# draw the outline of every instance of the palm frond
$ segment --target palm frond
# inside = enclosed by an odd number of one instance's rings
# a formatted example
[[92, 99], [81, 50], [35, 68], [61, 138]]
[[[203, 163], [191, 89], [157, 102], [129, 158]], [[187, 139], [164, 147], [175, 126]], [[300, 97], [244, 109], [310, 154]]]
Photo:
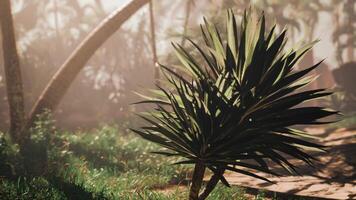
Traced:
[[[338, 112], [320, 107], [303, 106], [303, 102], [310, 101], [330, 95], [326, 90], [320, 89], [298, 92], [302, 88], [313, 80], [305, 77], [313, 70], [318, 67], [319, 63], [300, 71], [294, 69], [295, 65], [312, 46], [306, 45], [298, 49], [285, 52], [284, 47], [286, 40], [286, 30], [279, 34], [275, 34], [275, 26], [266, 31], [265, 20], [263, 14], [257, 22], [253, 21], [249, 13], [245, 12], [239, 30], [237, 21], [232, 11], [227, 11], [226, 34], [221, 34], [215, 25], [204, 19], [205, 23], [201, 28], [205, 46], [200, 46], [191, 40], [191, 44], [202, 58], [201, 62], [177, 43], [173, 45], [177, 56], [182, 64], [181, 69], [185, 74], [180, 74], [168, 67], [161, 66], [166, 78], [170, 84], [167, 89], [159, 88], [159, 95], [155, 97], [147, 97], [142, 103], [151, 103], [157, 107], [152, 113], [152, 117], [142, 117], [149, 125], [133, 131], [146, 139], [159, 144], [169, 150], [159, 153], [168, 156], [180, 156], [188, 159], [176, 164], [187, 164], [202, 163], [214, 173], [222, 169], [244, 174], [267, 181], [269, 180], [248, 170], [253, 170], [271, 174], [278, 175], [269, 168], [267, 160], [273, 162], [291, 173], [297, 173], [296, 167], [284, 156], [287, 155], [311, 165], [314, 157], [307, 153], [307, 149], [323, 149], [322, 145], [314, 143], [309, 135], [303, 131], [289, 128], [296, 125], [315, 125], [328, 123], [320, 120], [338, 113]], [[222, 182], [228, 185], [226, 179], [221, 175], [217, 174]]]

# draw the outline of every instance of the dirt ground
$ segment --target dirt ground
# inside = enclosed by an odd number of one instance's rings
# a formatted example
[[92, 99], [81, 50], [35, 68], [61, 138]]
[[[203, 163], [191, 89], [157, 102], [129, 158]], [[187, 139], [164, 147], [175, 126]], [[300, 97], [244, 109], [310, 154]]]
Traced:
[[[268, 178], [272, 181], [276, 182], [276, 184], [269, 183], [237, 173], [227, 173], [225, 176], [230, 184], [240, 186], [246, 189], [246, 194], [248, 199], [254, 199], [259, 190], [265, 191], [267, 199], [273, 199], [272, 196], [277, 196], [281, 199], [289, 199], [297, 196], [315, 200], [324, 199], [356, 199], [356, 130], [348, 130], [342, 129], [325, 131], [324, 129], [308, 129], [307, 131], [312, 134], [321, 138], [320, 143], [326, 146], [327, 152], [315, 152], [314, 155], [321, 161], [316, 163], [316, 170], [302, 163], [295, 160], [289, 160], [298, 166], [298, 171], [305, 176], [290, 176], [286, 175], [281, 177], [274, 177], [270, 175], [256, 172], [258, 174]], [[165, 194], [172, 193], [177, 190], [182, 191], [186, 189], [186, 184], [180, 185], [171, 185], [167, 187], [157, 190]], [[283, 174], [283, 169], [274, 166], [276, 170], [279, 174]], [[209, 179], [209, 177], [205, 177], [205, 181]]]
[[310, 168], [302, 163], [292, 160], [298, 167], [301, 174], [305, 174], [305, 176], [291, 176], [273, 177], [269, 175], [262, 175], [277, 183], [273, 184], [268, 183], [236, 173], [226, 174], [228, 181], [232, 184], [254, 189], [261, 189], [280, 193], [284, 193], [292, 195], [330, 199], [356, 199], [356, 130], [348, 130], [342, 129], [330, 131], [326, 131], [322, 129], [309, 129], [308, 131], [321, 138], [322, 138], [321, 144], [328, 146], [327, 151], [329, 152], [317, 152], [313, 154], [319, 159], [321, 163], [317, 163], [317, 169]]

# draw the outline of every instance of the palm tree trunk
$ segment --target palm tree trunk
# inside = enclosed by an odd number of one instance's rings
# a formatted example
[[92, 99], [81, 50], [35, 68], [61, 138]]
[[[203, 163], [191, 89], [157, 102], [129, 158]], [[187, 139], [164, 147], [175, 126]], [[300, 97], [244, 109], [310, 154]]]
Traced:
[[25, 119], [24, 103], [23, 84], [19, 59], [17, 52], [16, 43], [13, 20], [11, 12], [11, 5], [10, 0], [0, 0], [0, 16], [2, 36], [3, 53], [6, 82], [6, 86], [9, 106], [10, 118], [10, 128], [9, 132], [14, 142], [19, 142], [22, 140], [21, 136], [21, 132], [23, 125], [24, 127]]
[[203, 163], [199, 162], [195, 164], [195, 166], [192, 179], [191, 188], [190, 186], [189, 200], [198, 200], [199, 198], [199, 194], [202, 184], [205, 172], [205, 167]]
[[112, 14], [102, 21], [103, 22], [89, 34], [74, 51], [55, 74], [45, 88], [33, 107], [26, 125], [26, 129], [32, 126], [38, 114], [42, 113], [45, 109], [54, 110], [57, 106], [65, 94], [71, 84], [90, 58], [101, 45], [114, 33], [119, 29], [124, 22], [144, 5], [150, 1], [148, 0], [133, 0], [122, 8], [116, 10]]
[[216, 186], [220, 179], [219, 180], [219, 176], [220, 176], [224, 173], [225, 169], [223, 168], [219, 169], [218, 170], [218, 174], [214, 174], [210, 179], [207, 184], [204, 190], [199, 196], [199, 200], [205, 200], [213, 190]]
[[157, 51], [156, 44], [155, 24], [153, 9], [153, 2], [154, 1], [150, 0], [149, 5], [150, 24], [151, 39], [151, 43], [153, 56], [154, 74], [154, 78], [157, 85], [159, 85], [159, 79], [160, 77], [158, 65]]

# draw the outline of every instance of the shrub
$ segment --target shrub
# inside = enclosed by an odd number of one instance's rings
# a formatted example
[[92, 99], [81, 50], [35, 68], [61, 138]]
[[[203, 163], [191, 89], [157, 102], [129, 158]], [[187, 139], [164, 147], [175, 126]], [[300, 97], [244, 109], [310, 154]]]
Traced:
[[[338, 113], [321, 107], [311, 107], [300, 105], [304, 102], [331, 94], [321, 89], [299, 92], [297, 91], [312, 81], [312, 77], [304, 77], [321, 63], [297, 72], [293, 68], [300, 58], [311, 48], [312, 43], [292, 51], [284, 51], [286, 30], [276, 36], [274, 27], [266, 33], [265, 20], [263, 15], [257, 23], [247, 12], [243, 17], [239, 33], [235, 17], [230, 10], [227, 15], [225, 42], [221, 39], [221, 34], [214, 25], [205, 20], [205, 24], [202, 28], [202, 34], [206, 44], [203, 48], [191, 41], [205, 62], [201, 63], [189, 52], [179, 45], [173, 45], [177, 56], [182, 64], [179, 74], [170, 67], [162, 66], [168, 85], [161, 87], [155, 92], [156, 96], [139, 103], [152, 103], [157, 107], [148, 115], [139, 115], [150, 124], [133, 131], [148, 140], [165, 147], [166, 151], [155, 152], [167, 156], [178, 156], [186, 159], [176, 164], [195, 164], [190, 190], [189, 199], [205, 199], [210, 193], [219, 181], [228, 186], [230, 185], [224, 177], [224, 171], [230, 171], [240, 173], [267, 181], [268, 179], [251, 171], [251, 169], [270, 174], [277, 175], [268, 165], [267, 161], [272, 161], [291, 173], [297, 173], [295, 166], [285, 158], [285, 154], [311, 165], [314, 158], [306, 152], [306, 149], [320, 150], [324, 146], [308, 141], [309, 135], [303, 131], [290, 128], [296, 125], [314, 125], [326, 123], [318, 120]], [[210, 170], [213, 174], [203, 193], [199, 194], [206, 169]]]

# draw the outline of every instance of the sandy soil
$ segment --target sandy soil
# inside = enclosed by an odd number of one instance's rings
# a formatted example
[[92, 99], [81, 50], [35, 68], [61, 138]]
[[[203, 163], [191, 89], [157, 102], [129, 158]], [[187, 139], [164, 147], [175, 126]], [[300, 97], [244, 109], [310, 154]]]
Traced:
[[314, 154], [321, 162], [317, 164], [317, 169], [313, 169], [300, 162], [291, 160], [299, 167], [299, 171], [307, 176], [293, 176], [273, 177], [269, 175], [262, 175], [267, 177], [271, 180], [277, 182], [277, 184], [271, 184], [239, 174], [226, 174], [227, 179], [231, 184], [238, 185], [249, 188], [262, 189], [281, 193], [285, 193], [293, 195], [324, 198], [329, 199], [356, 199], [356, 130], [351, 131], [347, 130], [337, 130], [327, 132], [321, 129], [309, 129], [309, 131], [322, 138], [321, 143], [327, 146], [328, 153], [323, 153], [317, 152]]

